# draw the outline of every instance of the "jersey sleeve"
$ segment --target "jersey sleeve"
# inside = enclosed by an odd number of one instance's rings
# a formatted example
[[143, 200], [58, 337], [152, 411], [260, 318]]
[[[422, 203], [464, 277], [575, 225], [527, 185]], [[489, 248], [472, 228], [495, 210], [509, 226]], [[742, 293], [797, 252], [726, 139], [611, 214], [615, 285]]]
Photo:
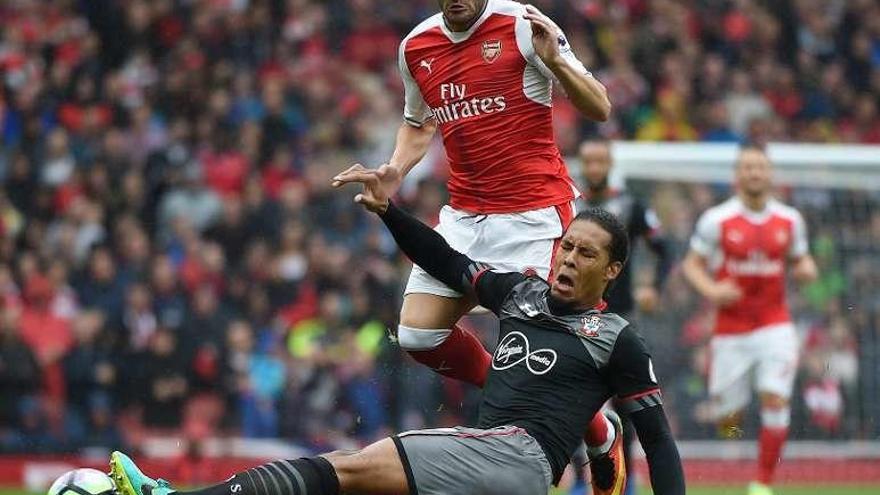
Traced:
[[632, 207], [630, 234], [630, 239], [643, 238], [648, 246], [654, 254], [656, 258], [654, 278], [654, 286], [659, 289], [665, 281], [673, 264], [667, 243], [663, 235], [661, 222], [653, 208], [645, 207], [640, 201], [635, 200]]
[[697, 253], [705, 257], [710, 257], [717, 249], [719, 245], [721, 225], [713, 217], [710, 212], [706, 212], [699, 219], [690, 241], [690, 248]]
[[473, 288], [480, 305], [488, 309], [497, 315], [500, 311], [501, 307], [515, 286], [527, 278], [524, 274], [516, 272], [507, 272], [501, 273], [493, 271], [490, 266], [480, 263], [476, 263], [468, 269], [468, 273], [473, 275], [469, 282]]
[[[516, 36], [517, 42], [528, 64], [534, 67], [548, 80], [555, 80], [555, 76], [536, 53], [532, 41], [532, 31], [530, 22], [518, 16], [516, 27]], [[560, 54], [564, 60], [578, 71], [584, 74], [592, 76], [591, 72], [587, 70], [583, 64], [574, 53], [568, 40], [561, 28], [556, 23], [551, 20], [551, 24], [556, 28]]]
[[789, 257], [795, 259], [799, 258], [808, 254], [808, 238], [805, 220], [799, 212], [795, 212], [794, 215], [792, 229], [792, 241], [789, 250]]
[[648, 239], [652, 238], [660, 233], [661, 225], [659, 218], [654, 210], [645, 206], [640, 201], [635, 200], [633, 204], [632, 214], [631, 237], [642, 237]]
[[405, 95], [404, 118], [407, 123], [415, 127], [420, 127], [433, 116], [431, 109], [425, 101], [420, 88], [413, 77], [406, 60], [405, 53], [405, 47], [408, 40], [404, 39], [400, 44], [398, 56], [398, 62], [399, 70], [404, 87]]
[[623, 412], [630, 413], [662, 404], [660, 387], [655, 375], [650, 354], [642, 337], [632, 326], [626, 326], [619, 335], [609, 360], [608, 369], [609, 384], [618, 406]]

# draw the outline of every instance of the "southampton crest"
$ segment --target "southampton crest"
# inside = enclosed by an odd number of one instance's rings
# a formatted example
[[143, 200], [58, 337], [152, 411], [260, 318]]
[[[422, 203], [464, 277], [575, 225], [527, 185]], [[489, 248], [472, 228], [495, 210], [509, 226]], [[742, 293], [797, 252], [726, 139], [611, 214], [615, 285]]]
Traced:
[[595, 337], [599, 335], [599, 332], [602, 326], [602, 322], [600, 317], [596, 315], [591, 316], [582, 318], [582, 323], [583, 325], [579, 333], [581, 335], [585, 337]]

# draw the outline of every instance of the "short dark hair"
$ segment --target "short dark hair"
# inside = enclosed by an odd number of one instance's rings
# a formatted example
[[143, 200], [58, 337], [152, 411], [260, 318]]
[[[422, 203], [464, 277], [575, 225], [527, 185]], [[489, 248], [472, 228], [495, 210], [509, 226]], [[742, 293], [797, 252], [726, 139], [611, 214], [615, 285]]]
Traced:
[[589, 221], [595, 223], [611, 235], [611, 241], [609, 247], [609, 254], [611, 262], [620, 262], [625, 264], [629, 255], [629, 239], [626, 227], [614, 214], [602, 208], [596, 207], [592, 207], [577, 214], [572, 222], [579, 221]]
[[762, 154], [766, 156], [767, 155], [767, 151], [765, 147], [757, 143], [753, 142], [748, 142], [743, 144], [739, 147], [735, 161], [736, 166], [738, 167], [741, 161], [743, 154], [750, 151], [754, 151]]

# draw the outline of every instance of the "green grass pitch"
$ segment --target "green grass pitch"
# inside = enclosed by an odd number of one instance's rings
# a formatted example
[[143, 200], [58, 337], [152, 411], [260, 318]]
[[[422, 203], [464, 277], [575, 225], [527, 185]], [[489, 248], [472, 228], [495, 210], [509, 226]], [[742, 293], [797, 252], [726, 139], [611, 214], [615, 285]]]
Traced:
[[[812, 485], [806, 486], [786, 485], [775, 488], [775, 495], [859, 495], [880, 494], [880, 485]], [[688, 487], [688, 495], [746, 495], [746, 487], [742, 485], [718, 486], [692, 485]], [[0, 488], [0, 495], [44, 495], [13, 488]], [[640, 490], [639, 495], [651, 495], [652, 492], [648, 489]]]
[[[774, 488], [774, 495], [857, 495], [880, 494], [880, 485], [782, 485]], [[747, 490], [745, 485], [716, 486], [695, 485], [688, 486], [687, 495], [746, 495]], [[652, 493], [649, 489], [639, 491], [639, 495], [648, 495]]]

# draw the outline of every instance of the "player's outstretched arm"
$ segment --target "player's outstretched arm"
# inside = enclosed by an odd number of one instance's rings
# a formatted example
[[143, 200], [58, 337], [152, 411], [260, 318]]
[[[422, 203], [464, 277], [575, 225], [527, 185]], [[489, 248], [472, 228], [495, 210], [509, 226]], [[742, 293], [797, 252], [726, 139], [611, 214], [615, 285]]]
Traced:
[[442, 236], [414, 217], [389, 202], [386, 209], [380, 216], [401, 249], [412, 261], [423, 269], [429, 274], [455, 290], [465, 292], [470, 289], [467, 275], [469, 267], [477, 263], [465, 255], [451, 248]]
[[662, 405], [662, 396], [659, 383], [655, 375], [651, 358], [644, 340], [631, 325], [622, 330], [615, 344], [608, 363], [610, 385], [618, 399], [616, 401], [618, 411], [628, 414], [632, 421], [644, 450], [648, 461], [654, 495], [685, 495], [685, 482], [679, 454]]
[[[419, 127], [406, 123], [401, 124], [397, 136], [396, 147], [388, 164], [384, 164], [375, 170], [382, 170], [380, 183], [387, 197], [393, 197], [397, 192], [404, 178], [415, 165], [419, 163], [427, 152], [436, 129], [436, 120], [430, 119]], [[332, 181], [332, 187], [339, 187], [345, 183], [345, 179], [351, 174], [355, 174], [365, 169], [361, 164], [355, 164], [339, 174]]]
[[411, 260], [431, 275], [455, 290], [462, 291], [466, 290], [468, 267], [475, 264], [473, 260], [451, 248], [444, 238], [420, 221], [397, 207], [391, 202], [382, 182], [384, 177], [392, 167], [385, 164], [377, 170], [368, 170], [358, 164], [333, 179], [341, 185], [348, 183], [362, 183], [365, 190], [354, 197], [355, 201], [370, 211], [378, 214], [385, 224], [401, 249]]
[[653, 492], [656, 495], [684, 495], [686, 490], [684, 475], [679, 453], [662, 406], [658, 405], [632, 413], [630, 416], [646, 456], [649, 468]]
[[391, 166], [385, 165], [376, 170], [369, 170], [357, 165], [344, 176], [335, 177], [341, 184], [350, 183], [361, 183], [364, 187], [363, 192], [355, 196], [355, 201], [370, 211], [378, 214], [388, 228], [401, 250], [409, 257], [412, 262], [451, 288], [460, 292], [473, 292], [480, 304], [496, 313], [512, 288], [527, 277], [519, 272], [505, 273], [494, 273], [488, 265], [473, 260], [452, 248], [441, 235], [414, 217], [393, 205], [381, 185], [381, 178]]
[[603, 122], [609, 119], [611, 111], [611, 103], [604, 85], [588, 73], [583, 72], [582, 67], [576, 67], [568, 63], [563, 56], [560, 49], [560, 43], [567, 43], [560, 34], [558, 27], [535, 7], [527, 4], [524, 18], [531, 23], [532, 31], [532, 41], [536, 54], [557, 79], [576, 108], [585, 116], [593, 120]]

